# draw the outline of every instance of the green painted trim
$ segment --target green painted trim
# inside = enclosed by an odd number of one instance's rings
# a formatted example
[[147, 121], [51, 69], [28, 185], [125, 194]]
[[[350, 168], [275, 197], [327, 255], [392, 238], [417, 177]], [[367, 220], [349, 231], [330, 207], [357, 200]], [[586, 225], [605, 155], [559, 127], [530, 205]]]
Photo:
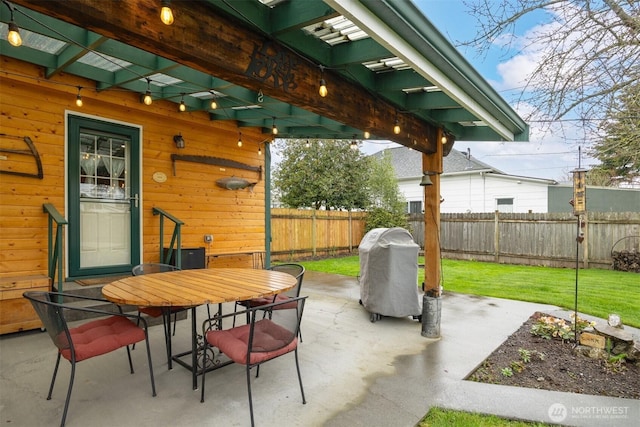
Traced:
[[80, 268], [80, 188], [78, 184], [80, 174], [79, 163], [80, 151], [77, 143], [81, 129], [120, 135], [130, 139], [131, 143], [130, 152], [130, 167], [129, 172], [131, 194], [140, 194], [140, 175], [139, 171], [141, 151], [140, 129], [134, 127], [73, 115], [68, 115], [68, 146], [67, 150], [68, 186], [67, 190], [68, 210], [68, 253], [69, 267], [67, 273], [69, 277], [79, 278], [77, 277], [94, 276], [130, 272], [133, 266], [140, 263], [140, 255], [141, 211], [140, 207], [131, 209], [131, 259], [129, 264], [102, 267]]
[[265, 159], [265, 165], [264, 169], [265, 177], [264, 176], [265, 184], [265, 268], [270, 268], [271, 264], [271, 241], [272, 237], [271, 220], [271, 158], [270, 143], [265, 143], [264, 151]]

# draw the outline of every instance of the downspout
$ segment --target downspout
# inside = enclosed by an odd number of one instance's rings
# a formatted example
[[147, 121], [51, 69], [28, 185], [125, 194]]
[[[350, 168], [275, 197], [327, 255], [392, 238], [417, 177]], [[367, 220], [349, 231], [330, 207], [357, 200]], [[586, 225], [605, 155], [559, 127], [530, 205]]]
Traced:
[[272, 236], [271, 223], [271, 160], [270, 143], [264, 143], [265, 149], [265, 164], [264, 168], [265, 178], [264, 176], [265, 194], [265, 262], [264, 267], [269, 269], [271, 265], [270, 261], [271, 241]]

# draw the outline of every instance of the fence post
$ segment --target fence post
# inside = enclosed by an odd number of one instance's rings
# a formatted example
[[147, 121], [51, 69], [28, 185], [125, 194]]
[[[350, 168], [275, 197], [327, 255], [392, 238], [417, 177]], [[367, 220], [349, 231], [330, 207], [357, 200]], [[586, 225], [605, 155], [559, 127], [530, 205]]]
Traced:
[[317, 252], [316, 251], [317, 246], [316, 243], [316, 216], [317, 210], [315, 209], [313, 210], [312, 219], [312, 253], [315, 258]]
[[583, 268], [588, 269], [589, 267], [589, 230], [588, 211], [583, 216], [583, 220], [581, 224], [582, 230], [584, 234], [583, 249]]
[[353, 249], [352, 240], [352, 212], [350, 209], [348, 212], [348, 241], [349, 253], [352, 253]]
[[494, 262], [499, 263], [500, 257], [500, 250], [499, 227], [499, 211], [495, 209], [494, 214]]

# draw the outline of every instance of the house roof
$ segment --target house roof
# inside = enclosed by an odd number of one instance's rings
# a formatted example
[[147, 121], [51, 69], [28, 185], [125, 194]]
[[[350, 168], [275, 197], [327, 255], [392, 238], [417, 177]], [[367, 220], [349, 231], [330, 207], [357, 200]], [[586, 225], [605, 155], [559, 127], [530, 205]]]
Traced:
[[[388, 153], [391, 157], [391, 161], [396, 173], [397, 179], [409, 179], [413, 178], [420, 179], [423, 173], [422, 168], [422, 154], [414, 150], [404, 147], [397, 147], [384, 150], [373, 155], [380, 157], [384, 153]], [[458, 173], [475, 172], [483, 171], [498, 174], [506, 175], [504, 172], [476, 159], [468, 152], [464, 153], [454, 149], [452, 149], [449, 154], [443, 158], [443, 175]]]
[[[365, 124], [365, 114], [340, 114], [340, 106], [350, 102], [349, 97], [321, 104], [302, 98], [302, 102], [294, 102], [292, 93], [287, 99], [267, 95], [237, 81], [248, 81], [246, 76], [233, 80], [197, 67], [202, 61], [183, 62], [183, 56], [168, 56], [184, 32], [193, 31], [185, 40], [207, 30], [183, 23], [179, 31], [160, 28], [143, 2], [116, 3], [137, 12], [136, 25], [122, 26], [129, 16], [111, 17], [112, 3], [81, 0], [59, 2], [54, 9], [46, 2], [34, 0], [16, 0], [14, 10], [0, 4], [0, 47], [4, 55], [40, 65], [45, 69], [44, 77], [49, 79], [60, 73], [74, 74], [95, 81], [95, 90], [128, 90], [143, 94], [151, 88], [154, 97], [185, 105], [189, 111], [209, 111], [210, 120], [234, 120], [238, 126], [260, 127], [268, 135], [277, 119], [280, 138], [299, 138], [362, 139], [362, 132], [371, 128], [372, 138], [389, 139], [404, 145], [416, 144], [416, 136], [404, 131], [397, 136], [385, 131], [391, 125], [376, 118], [375, 112], [385, 107], [406, 122], [440, 128], [458, 140], [528, 140], [528, 126], [504, 100], [442, 35], [410, 0], [248, 0], [244, 1], [208, 0], [201, 2], [173, 1], [177, 24], [183, 19], [194, 20], [226, 18], [299, 56], [299, 67], [310, 64], [326, 76], [330, 92], [341, 80], [369, 95], [372, 114]], [[9, 45], [5, 38], [12, 14], [25, 43], [18, 48]], [[161, 46], [166, 43], [167, 58], [146, 51], [139, 46]], [[427, 153], [434, 142], [419, 140], [415, 148]], [[214, 58], [212, 62], [224, 69], [225, 61]], [[218, 101], [218, 109], [210, 108], [212, 98]], [[139, 38], [149, 37], [136, 46]], [[171, 36], [171, 44], [162, 40]]]

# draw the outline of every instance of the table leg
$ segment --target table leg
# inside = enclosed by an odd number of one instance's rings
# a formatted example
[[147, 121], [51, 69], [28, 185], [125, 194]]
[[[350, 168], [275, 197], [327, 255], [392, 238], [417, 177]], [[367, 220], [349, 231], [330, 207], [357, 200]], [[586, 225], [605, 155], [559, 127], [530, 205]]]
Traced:
[[196, 314], [196, 307], [192, 307], [192, 362], [191, 366], [192, 368], [192, 372], [193, 390], [197, 390], [197, 356], [198, 350], [197, 352], [198, 346], [197, 337]]
[[167, 309], [163, 309], [163, 314], [162, 314], [164, 325], [165, 339], [165, 343], [167, 351], [168, 361], [168, 369], [171, 370], [172, 368], [172, 354], [171, 331], [171, 317], [170, 310]]

